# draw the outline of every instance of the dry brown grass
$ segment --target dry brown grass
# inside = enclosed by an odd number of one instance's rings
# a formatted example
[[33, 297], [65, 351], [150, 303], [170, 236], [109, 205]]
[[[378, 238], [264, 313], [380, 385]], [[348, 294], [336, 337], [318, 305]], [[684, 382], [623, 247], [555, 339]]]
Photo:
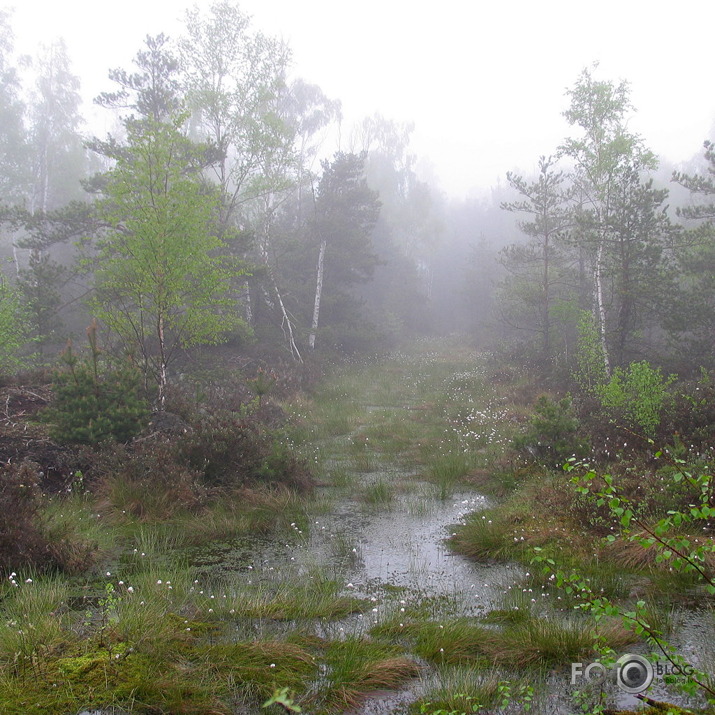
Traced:
[[[602, 551], [603, 557], [629, 570], [637, 570], [650, 568], [656, 566], [656, 560], [657, 550], [651, 547], [649, 549], [636, 541], [631, 541], [618, 539], [612, 542], [604, 544]], [[646, 536], [643, 532], [642, 536]]]
[[[668, 570], [672, 568], [672, 560], [657, 561], [657, 556], [660, 550], [654, 545], [650, 546], [641, 544], [639, 539], [646, 539], [650, 536], [643, 531], [633, 533], [634, 540], [618, 539], [603, 546], [601, 552], [603, 557], [626, 569], [635, 570], [645, 570], [649, 569]], [[713, 543], [713, 538], [700, 536], [695, 537], [684, 534], [672, 535], [677, 538], [690, 538], [694, 546]], [[704, 563], [710, 571], [715, 571], [715, 553], [705, 553]]]

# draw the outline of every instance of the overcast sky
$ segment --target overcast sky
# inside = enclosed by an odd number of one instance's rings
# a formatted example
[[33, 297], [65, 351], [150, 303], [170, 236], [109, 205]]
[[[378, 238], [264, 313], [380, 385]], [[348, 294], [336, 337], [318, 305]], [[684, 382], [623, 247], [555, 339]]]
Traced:
[[[413, 0], [245, 0], [239, 4], [253, 19], [253, 28], [284, 38], [293, 51], [293, 74], [321, 86], [326, 95], [342, 100], [346, 124], [377, 112], [390, 119], [415, 122], [412, 150], [432, 165], [443, 189], [456, 198], [494, 184], [510, 170], [531, 173], [540, 154], [551, 154], [570, 129], [560, 115], [567, 105], [564, 93], [585, 66], [600, 61], [599, 78], [629, 80], [637, 112], [630, 126], [643, 135], [649, 148], [672, 162], [683, 162], [699, 152], [703, 141], [711, 134], [715, 112], [715, 57], [711, 35], [715, 17], [715, 0], [682, 0], [677, 3], [635, 0], [540, 0], [494, 0], [446, 0], [427, 2]], [[183, 0], [25, 0], [16, 3], [14, 22], [17, 47], [30, 54], [42, 42], [63, 36], [88, 96], [112, 88], [106, 77], [109, 67], [129, 67], [146, 34], [177, 34], [184, 8], [194, 3]], [[211, 5], [210, 0], [198, 0], [201, 7]]]

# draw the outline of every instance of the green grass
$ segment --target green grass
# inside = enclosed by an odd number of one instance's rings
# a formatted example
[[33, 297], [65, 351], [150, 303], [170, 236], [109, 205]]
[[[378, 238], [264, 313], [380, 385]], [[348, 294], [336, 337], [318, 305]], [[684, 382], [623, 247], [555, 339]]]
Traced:
[[506, 674], [490, 670], [478, 673], [471, 668], [462, 667], [441, 667], [432, 679], [425, 693], [410, 706], [410, 713], [417, 715], [465, 715], [476, 712], [489, 711], [502, 705], [506, 702], [517, 704], [524, 701], [524, 694], [532, 683], [516, 682]]
[[34, 677], [44, 671], [47, 662], [55, 648], [72, 637], [67, 630], [70, 618], [66, 606], [70, 593], [70, 588], [66, 580], [59, 577], [39, 577], [35, 574], [24, 574], [24, 578], [15, 577], [16, 586], [4, 586], [0, 609], [0, 670], [7, 670], [22, 679]]
[[569, 619], [553, 613], [532, 615], [527, 605], [519, 609], [521, 615], [514, 619], [507, 610], [493, 611], [494, 617], [481, 620], [500, 624], [498, 628], [486, 626], [474, 619], [461, 618], [432, 621], [394, 617], [373, 628], [371, 632], [375, 637], [402, 642], [423, 659], [439, 665], [460, 665], [469, 664], [479, 669], [488, 668], [494, 665], [514, 669], [556, 667], [594, 654], [597, 637], [616, 650], [633, 642], [636, 638], [617, 621], [605, 621], [596, 628], [584, 619]]
[[378, 479], [377, 481], [365, 487], [362, 494], [362, 499], [366, 504], [374, 506], [386, 506], [393, 503], [395, 496], [395, 487], [382, 479]]
[[450, 544], [460, 553], [471, 558], [482, 560], [487, 559], [514, 559], [517, 551], [523, 553], [523, 548], [520, 542], [514, 540], [510, 533], [502, 510], [495, 508], [472, 513], [467, 518], [464, 524], [455, 528], [456, 535], [450, 540]]
[[110, 553], [116, 545], [114, 531], [107, 528], [98, 513], [94, 500], [88, 495], [73, 492], [72, 494], [54, 496], [45, 500], [42, 515], [43, 529], [54, 543], [62, 541], [75, 552], [81, 565], [84, 550], [91, 549], [93, 562], [100, 561]]
[[374, 634], [384, 637], [397, 638], [410, 643], [413, 651], [423, 659], [440, 664], [447, 663], [451, 664], [484, 662], [484, 654], [483, 645], [486, 639], [491, 638], [489, 630], [468, 619], [433, 621], [411, 621], [405, 618], [401, 621], [396, 618], [373, 629]]
[[445, 500], [450, 497], [455, 487], [475, 466], [475, 455], [468, 451], [451, 451], [445, 454], [441, 454], [432, 459], [427, 466], [427, 472], [430, 480], [438, 486], [440, 499]]
[[341, 567], [348, 568], [357, 565], [361, 558], [359, 542], [355, 539], [354, 535], [349, 535], [343, 532], [337, 532], [330, 541], [330, 551], [333, 558]]
[[326, 668], [325, 680], [318, 689], [317, 700], [321, 705], [331, 711], [336, 710], [340, 711], [356, 707], [365, 694], [373, 691], [398, 688], [410, 679], [418, 676], [421, 668], [413, 660], [404, 656], [400, 648], [358, 637], [348, 637], [343, 640], [327, 643], [322, 658]]
[[[252, 712], [278, 688], [287, 688], [306, 713], [330, 713], [357, 707], [367, 693], [400, 687], [422, 674], [426, 689], [411, 711], [457, 713], [501, 708], [508, 679], [514, 694], [524, 676], [536, 684], [544, 671], [592, 656], [597, 636], [619, 652], [634, 638], [617, 623], [604, 621], [597, 632], [591, 620], [568, 617], [576, 602], [557, 595], [550, 578], [529, 566], [533, 545], [583, 571], [595, 591], [616, 599], [627, 599], [634, 587], [654, 594], [669, 577], [665, 572], [640, 571], [636, 579], [625, 568], [609, 563], [556, 505], [563, 504], [562, 474], [552, 477], [503, 459], [504, 442], [519, 425], [504, 416], [518, 409], [498, 396], [505, 386], [489, 384], [485, 373], [468, 352], [429, 354], [435, 345], [382, 362], [340, 368], [310, 398], [300, 397], [289, 407], [297, 423], [285, 431], [300, 453], [314, 461], [322, 488], [309, 504], [284, 490], [242, 490], [203, 502], [200, 510], [169, 510], [160, 498], [143, 514], [122, 514], [116, 504], [133, 504], [134, 493], [114, 494], [115, 506], [99, 508], [93, 498], [54, 499], [47, 509], [47, 525], [58, 535], [99, 545], [101, 565], [83, 581], [41, 577], [31, 586], [0, 584], [0, 713], [46, 714], [116, 706], [133, 712], [232, 713], [242, 707]], [[467, 617], [463, 595], [438, 596], [430, 591], [379, 587], [380, 621], [352, 616], [376, 605], [350, 596], [343, 578], [361, 562], [359, 535], [339, 531], [327, 542], [332, 565], [262, 567], [251, 550], [255, 534], [283, 546], [309, 545], [309, 518], [333, 508], [335, 499], [351, 498], [368, 507], [402, 507], [403, 496], [409, 513], [427, 516], [459, 486], [483, 477], [493, 493], [505, 494], [502, 505], [471, 515], [451, 544], [475, 559], [520, 560], [531, 573], [511, 586], [484, 617]], [[245, 558], [237, 545], [237, 568], [220, 574], [192, 569], [188, 558], [195, 547], [212, 543], [248, 544]], [[669, 628], [668, 614], [657, 604], [647, 617], [657, 627]], [[682, 587], [682, 577], [667, 582], [669, 592]], [[344, 635], [354, 625], [360, 635]], [[328, 641], [316, 634], [335, 633]]]
[[594, 629], [593, 624], [580, 619], [571, 620], [558, 616], [547, 619], [543, 617], [534, 618], [496, 632], [484, 643], [484, 653], [491, 662], [506, 667], [522, 669], [532, 667], [559, 667], [574, 661], [593, 655], [596, 651], [596, 638], [615, 650], [619, 650], [636, 640], [633, 634], [625, 629], [619, 622], [602, 622]]
[[337, 466], [327, 470], [326, 480], [329, 484], [335, 487], [342, 488], [348, 487], [353, 483], [354, 479], [353, 475], [343, 466]]
[[360, 599], [339, 595], [344, 586], [341, 581], [329, 579], [319, 572], [299, 578], [293, 577], [276, 583], [240, 584], [229, 580], [214, 584], [197, 606], [202, 614], [207, 614], [210, 608], [213, 613], [212, 618], [237, 620], [242, 618], [265, 619], [280, 621], [292, 621], [300, 619], [335, 619], [344, 618], [350, 614], [367, 610], [369, 603]]

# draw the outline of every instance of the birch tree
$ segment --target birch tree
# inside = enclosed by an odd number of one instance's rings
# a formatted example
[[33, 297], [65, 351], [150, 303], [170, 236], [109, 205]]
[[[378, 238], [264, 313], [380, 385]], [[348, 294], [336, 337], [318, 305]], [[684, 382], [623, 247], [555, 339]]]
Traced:
[[45, 342], [55, 334], [61, 326], [59, 314], [66, 288], [73, 277], [66, 254], [64, 262], [57, 261], [58, 250], [71, 254], [68, 231], [50, 230], [50, 225], [56, 226], [69, 213], [65, 210], [73, 201], [80, 201], [85, 195], [80, 182], [87, 176], [87, 162], [83, 139], [80, 133], [82, 124], [81, 111], [80, 80], [72, 71], [67, 49], [62, 40], [41, 49], [35, 62], [36, 78], [29, 108], [28, 148], [31, 158], [32, 186], [27, 206], [26, 234], [19, 243], [22, 248], [29, 249], [27, 264], [20, 272], [20, 285], [30, 308], [41, 353]]
[[81, 97], [80, 92], [80, 79], [73, 73], [65, 42], [60, 40], [43, 48], [35, 63], [37, 75], [29, 113], [30, 117], [29, 147], [32, 153], [33, 190], [29, 207], [32, 213], [56, 209], [83, 196], [80, 184], [86, 173], [85, 149], [80, 131], [83, 121], [80, 114]]
[[217, 147], [220, 157], [207, 172], [222, 189], [221, 224], [227, 227], [241, 222], [240, 209], [245, 203], [276, 189], [274, 185], [267, 184], [262, 168], [267, 154], [285, 151], [288, 144], [285, 127], [276, 114], [276, 97], [285, 85], [285, 74], [289, 58], [288, 48], [281, 42], [250, 29], [250, 18], [240, 10], [238, 5], [227, 0], [221, 0], [212, 4], [205, 14], [196, 5], [186, 13], [186, 34], [178, 43], [189, 109], [192, 113], [191, 124], [192, 136], [201, 141], [208, 141]]
[[28, 161], [29, 157], [24, 122], [25, 105], [21, 97], [21, 84], [17, 67], [13, 61], [14, 49], [14, 35], [11, 25], [11, 11], [0, 8], [0, 125], [3, 129], [0, 133], [0, 202], [7, 204], [16, 204], [26, 197], [29, 185]]
[[228, 330], [237, 326], [240, 320], [232, 309], [231, 280], [235, 274], [225, 256], [225, 246], [214, 230], [220, 200], [215, 192], [209, 192], [201, 180], [198, 170], [202, 148], [187, 142], [180, 129], [186, 117], [179, 116], [173, 123], [145, 121], [127, 123], [128, 143], [116, 166], [109, 174], [104, 199], [100, 205], [100, 214], [111, 229], [99, 243], [95, 277], [96, 293], [93, 303], [96, 315], [120, 338], [126, 350], [140, 355], [147, 377], [153, 376], [158, 387], [157, 401], [159, 408], [163, 408], [170, 364], [181, 347], [221, 342]]
[[11, 24], [11, 10], [0, 9], [0, 128], [0, 210], [0, 218], [4, 232], [11, 247], [15, 274], [19, 276], [21, 268], [20, 252], [17, 243], [17, 217], [15, 208], [26, 200], [30, 190], [31, 178], [28, 170], [30, 157], [24, 123], [25, 105], [21, 97], [21, 83], [14, 55], [14, 34]]
[[628, 83], [624, 81], [617, 83], [595, 79], [590, 69], [585, 68], [572, 89], [566, 90], [571, 104], [564, 114], [568, 122], [580, 130], [580, 135], [566, 140], [560, 148], [560, 155], [571, 159], [574, 164], [574, 181], [580, 192], [584, 209], [580, 212], [579, 241], [589, 252], [592, 266], [594, 315], [606, 374], [610, 373], [610, 362], [606, 328], [605, 270], [615, 191], [625, 172], [640, 171], [655, 167], [655, 158], [644, 146], [640, 137], [628, 131], [627, 120], [632, 108]]
[[[294, 335], [293, 321], [287, 309], [271, 258], [273, 216], [280, 193], [293, 185], [290, 168], [294, 162], [291, 132], [278, 113], [278, 97], [285, 89], [285, 75], [289, 54], [287, 47], [280, 42], [250, 29], [250, 18], [234, 3], [223, 0], [213, 3], [204, 14], [195, 6], [186, 13], [186, 35], [178, 42], [189, 106], [192, 112], [191, 130], [195, 138], [208, 141], [217, 148], [220, 157], [206, 172], [208, 179], [220, 187], [220, 228], [227, 239], [240, 233], [237, 229], [249, 229], [255, 240], [253, 248], [237, 241], [232, 249], [246, 261], [253, 257], [269, 284], [264, 290], [269, 304], [281, 310], [281, 324], [289, 351], [296, 360], [301, 360]], [[243, 292], [243, 312], [249, 322], [253, 320], [250, 286], [246, 279]]]

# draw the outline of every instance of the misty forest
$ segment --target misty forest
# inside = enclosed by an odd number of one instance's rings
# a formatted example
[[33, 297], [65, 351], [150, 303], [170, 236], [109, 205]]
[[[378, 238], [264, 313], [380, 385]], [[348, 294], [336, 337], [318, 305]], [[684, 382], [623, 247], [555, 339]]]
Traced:
[[597, 64], [575, 69], [562, 98], [563, 139], [524, 161], [530, 172], [507, 171], [490, 192], [471, 199], [451, 199], [421, 174], [410, 144], [413, 126], [375, 113], [348, 127], [339, 100], [295, 74], [288, 45], [260, 31], [232, 0], [187, 11], [180, 33], [148, 35], [126, 67], [107, 68], [106, 88], [88, 109], [67, 46], [59, 40], [25, 59], [15, 51], [12, 11], [0, 11], [0, 707], [2, 715], [226, 715], [257, 713], [465, 715], [469, 713], [706, 713], [715, 705], [715, 143], [692, 137], [697, 153], [679, 166], [667, 166], [628, 125], [635, 108], [627, 79], [606, 76]]

